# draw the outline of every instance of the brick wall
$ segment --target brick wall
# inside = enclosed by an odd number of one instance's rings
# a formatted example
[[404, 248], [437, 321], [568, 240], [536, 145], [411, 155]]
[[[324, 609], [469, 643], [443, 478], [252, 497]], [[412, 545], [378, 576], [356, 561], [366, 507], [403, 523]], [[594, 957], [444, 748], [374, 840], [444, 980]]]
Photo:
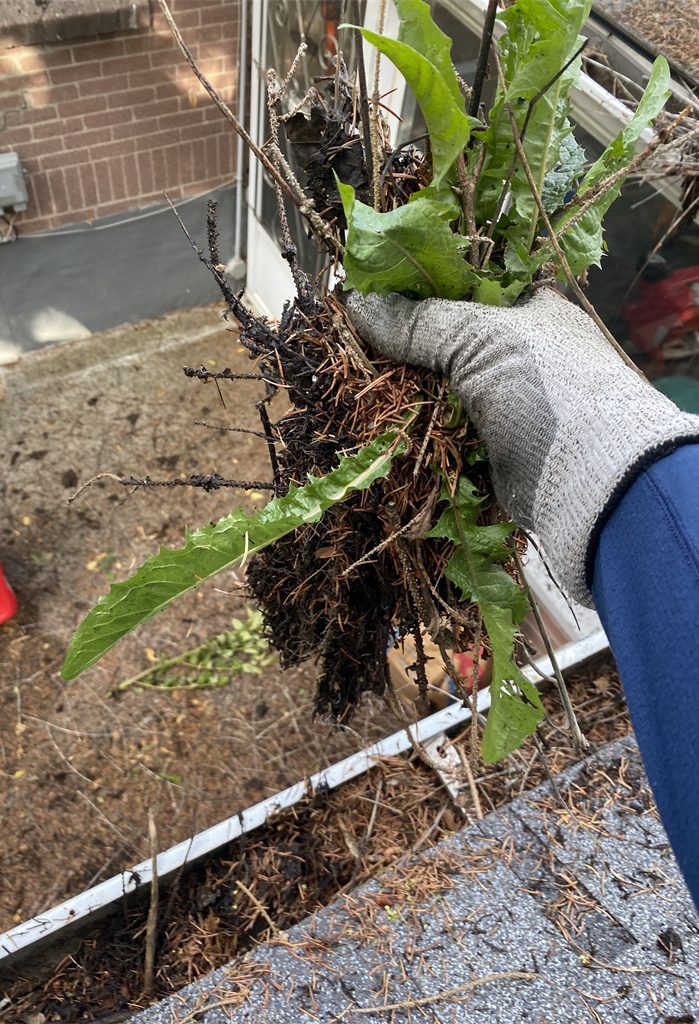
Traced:
[[[0, 28], [0, 152], [16, 150], [27, 173], [29, 207], [16, 217], [15, 226], [24, 235], [162, 202], [164, 190], [174, 199], [203, 192], [233, 178], [236, 137], [206, 95], [175, 46], [157, 5], [140, 4], [130, 30], [27, 46], [22, 33], [9, 27]], [[236, 103], [239, 41], [239, 0], [171, 0], [170, 7], [196, 60], [229, 104]]]

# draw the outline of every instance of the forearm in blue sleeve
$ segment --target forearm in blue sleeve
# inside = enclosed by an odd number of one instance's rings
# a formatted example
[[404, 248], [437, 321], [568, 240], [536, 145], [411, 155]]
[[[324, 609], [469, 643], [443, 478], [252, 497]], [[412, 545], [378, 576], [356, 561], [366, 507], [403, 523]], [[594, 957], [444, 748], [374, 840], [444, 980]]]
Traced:
[[637, 478], [619, 502], [602, 531], [595, 555], [592, 588], [595, 603], [615, 656], [636, 736], [663, 823], [695, 904], [699, 908], [699, 446], [692, 443], [655, 462]]

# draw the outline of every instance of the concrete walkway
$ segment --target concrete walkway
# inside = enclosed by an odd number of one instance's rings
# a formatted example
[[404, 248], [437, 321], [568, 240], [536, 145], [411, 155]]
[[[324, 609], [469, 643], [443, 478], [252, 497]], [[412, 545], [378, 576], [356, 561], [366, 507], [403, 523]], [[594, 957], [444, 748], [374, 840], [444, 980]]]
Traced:
[[303, 1021], [362, 1021], [512, 1024], [523, 1020], [532, 1024], [691, 1024], [699, 1019], [699, 923], [656, 813], [634, 740], [626, 739], [608, 746], [558, 779], [559, 797], [548, 784], [522, 797], [425, 854], [401, 864], [276, 939], [132, 1019], [132, 1024], [173, 1024], [178, 1021], [293, 1024]]

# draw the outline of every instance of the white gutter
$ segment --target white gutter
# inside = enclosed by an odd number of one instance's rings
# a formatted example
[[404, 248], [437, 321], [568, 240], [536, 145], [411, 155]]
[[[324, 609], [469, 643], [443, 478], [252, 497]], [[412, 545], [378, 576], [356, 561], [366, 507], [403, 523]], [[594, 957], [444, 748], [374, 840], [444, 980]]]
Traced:
[[[385, 758], [398, 755], [412, 747], [406, 729], [402, 730], [249, 808], [236, 814], [159, 854], [157, 858], [157, 873], [160, 880], [260, 826], [280, 810], [291, 807], [320, 788], [334, 789], [365, 772]], [[35, 944], [60, 940], [94, 917], [98, 919], [108, 913], [109, 906], [148, 886], [152, 877], [152, 861], [146, 860], [0, 935], [0, 963], [11, 964], [33, 954]], [[424, 745], [453, 727], [470, 719], [472, 713], [456, 699], [453, 705], [418, 722], [411, 729], [414, 739]], [[558, 650], [557, 659], [561, 670], [565, 671], [608, 649], [607, 638], [601, 628], [587, 637], [570, 643]], [[490, 705], [490, 691], [485, 689], [478, 696], [478, 711], [485, 711]], [[550, 676], [553, 670], [548, 657], [535, 662], [540, 672]], [[540, 682], [540, 675], [533, 668], [524, 668], [523, 673], [534, 685]]]

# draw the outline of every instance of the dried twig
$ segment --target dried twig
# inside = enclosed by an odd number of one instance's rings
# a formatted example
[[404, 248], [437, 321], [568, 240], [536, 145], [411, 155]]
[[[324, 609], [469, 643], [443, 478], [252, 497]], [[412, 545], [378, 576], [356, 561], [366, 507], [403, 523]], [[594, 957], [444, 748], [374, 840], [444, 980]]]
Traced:
[[[374, 73], [371, 112], [370, 116], [373, 181], [373, 200], [374, 208], [378, 212], [381, 208], [380, 170], [382, 155], [382, 149], [380, 127], [380, 80], [381, 52], [377, 49], [375, 54]], [[383, 35], [387, 0], [380, 0], [378, 24], [377, 30], [379, 35]]]
[[270, 916], [268, 912], [264, 906], [254, 894], [240, 879], [236, 879], [235, 884], [250, 900], [255, 908], [269, 926], [275, 937], [280, 938], [287, 939], [286, 933], [282, 931]]
[[473, 117], [478, 117], [481, 97], [486, 74], [497, 12], [498, 0], [488, 0], [488, 6], [486, 10], [484, 25], [481, 37], [479, 50], [469, 106], [469, 114]]
[[144, 976], [144, 990], [146, 995], [150, 995], [153, 988], [158, 917], [158, 899], [159, 893], [157, 859], [157, 832], [152, 810], [148, 810], [148, 829], [151, 866], [150, 901], [146, 928]]
[[519, 971], [508, 971], [490, 974], [477, 978], [458, 986], [425, 996], [396, 1003], [364, 1007], [353, 1007], [343, 1012], [359, 1014], [376, 1014], [420, 1007], [444, 1000], [456, 1000], [482, 985], [503, 981], [516, 980], [533, 981], [540, 977], [538, 973]]
[[212, 100], [246, 145], [265, 168], [279, 186], [299, 208], [303, 205], [303, 200], [293, 192], [289, 185], [266, 155], [257, 145], [214, 87], [208, 80], [195, 61], [180, 32], [169, 8], [166, 0], [158, 0], [161, 9], [171, 32], [181, 52], [192, 69], [195, 75]]

